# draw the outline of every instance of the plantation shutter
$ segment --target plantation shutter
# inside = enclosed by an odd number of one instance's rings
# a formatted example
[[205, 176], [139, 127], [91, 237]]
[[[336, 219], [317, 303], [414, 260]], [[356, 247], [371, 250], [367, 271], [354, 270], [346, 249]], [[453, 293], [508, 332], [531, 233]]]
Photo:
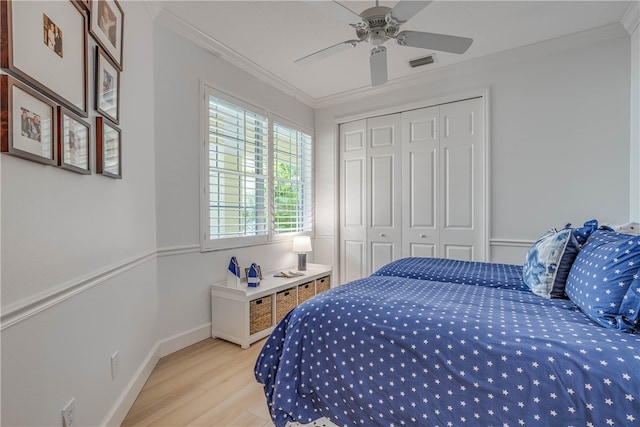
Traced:
[[274, 234], [311, 231], [313, 219], [312, 166], [312, 140], [311, 136], [277, 122], [273, 122], [273, 230]]
[[213, 96], [208, 95], [208, 163], [209, 171], [208, 200], [209, 204], [208, 239], [222, 239], [252, 236], [268, 236], [267, 220], [268, 215], [268, 119], [264, 116], [235, 105]]

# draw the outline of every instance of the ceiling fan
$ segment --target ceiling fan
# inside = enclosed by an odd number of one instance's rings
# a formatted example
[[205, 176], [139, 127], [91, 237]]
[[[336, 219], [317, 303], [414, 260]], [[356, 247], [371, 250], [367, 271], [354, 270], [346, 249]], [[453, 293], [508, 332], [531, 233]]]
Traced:
[[380, 5], [376, 0], [376, 6], [369, 8], [358, 14], [336, 1], [309, 1], [313, 6], [326, 11], [341, 19], [354, 28], [356, 32], [356, 39], [348, 40], [310, 54], [295, 61], [297, 63], [302, 64], [321, 59], [350, 48], [356, 47], [359, 43], [368, 42], [375, 46], [370, 52], [371, 83], [373, 87], [387, 83], [387, 59], [386, 49], [382, 44], [393, 38], [399, 45], [460, 54], [465, 53], [472, 43], [474, 39], [462, 37], [417, 31], [398, 31], [402, 25], [428, 5], [432, 1], [401, 0], [392, 8]]

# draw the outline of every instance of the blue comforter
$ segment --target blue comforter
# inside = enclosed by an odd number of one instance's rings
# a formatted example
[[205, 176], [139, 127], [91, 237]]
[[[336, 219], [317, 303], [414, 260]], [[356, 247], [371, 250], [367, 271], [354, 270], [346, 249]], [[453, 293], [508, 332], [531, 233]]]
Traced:
[[[267, 340], [255, 366], [256, 379], [263, 384], [271, 414], [276, 425], [283, 426], [289, 421], [308, 422], [324, 416], [339, 425], [515, 426], [519, 425], [596, 426], [623, 426], [640, 425], [640, 337], [599, 327], [591, 321], [569, 300], [549, 300], [538, 297], [518, 283], [495, 285], [497, 278], [484, 284], [459, 264], [453, 280], [467, 274], [467, 280], [455, 284], [441, 281], [410, 278], [424, 273], [418, 267], [407, 277], [397, 277], [396, 265], [369, 278], [355, 281], [323, 293], [295, 308], [280, 322]], [[513, 273], [517, 266], [495, 267]]]

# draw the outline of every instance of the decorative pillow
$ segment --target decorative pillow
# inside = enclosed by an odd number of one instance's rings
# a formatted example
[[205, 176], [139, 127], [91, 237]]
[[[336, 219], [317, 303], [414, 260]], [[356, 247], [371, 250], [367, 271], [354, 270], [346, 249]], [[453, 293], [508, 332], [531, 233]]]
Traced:
[[632, 222], [624, 224], [614, 227], [613, 230], [619, 233], [622, 233], [632, 235], [640, 235], [640, 223], [636, 222]]
[[588, 316], [601, 325], [608, 328], [631, 332], [635, 331], [640, 321], [640, 279], [638, 279], [640, 264], [640, 237], [617, 233], [611, 230], [599, 229], [592, 234], [580, 251], [571, 269], [565, 290], [570, 299], [584, 311]]
[[[583, 227], [575, 228], [573, 230], [573, 234], [576, 239], [581, 247], [585, 244], [588, 238], [592, 233], [598, 229], [598, 221], [594, 219], [584, 223]], [[569, 223], [566, 227], [567, 228], [571, 227]]]
[[579, 251], [579, 245], [569, 227], [560, 231], [552, 229], [539, 238], [528, 252], [523, 267], [523, 279], [534, 294], [546, 298], [565, 298], [564, 288], [572, 265]]

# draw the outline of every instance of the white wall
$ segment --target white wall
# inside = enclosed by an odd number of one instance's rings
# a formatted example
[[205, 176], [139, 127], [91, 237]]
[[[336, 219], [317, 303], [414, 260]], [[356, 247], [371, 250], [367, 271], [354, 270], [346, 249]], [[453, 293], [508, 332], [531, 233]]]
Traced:
[[[370, 96], [362, 96], [316, 110], [317, 166], [317, 181], [322, 183], [316, 196], [317, 238], [316, 247], [322, 245], [323, 250], [316, 254], [316, 262], [337, 264], [336, 236], [338, 228], [334, 221], [337, 204], [337, 175], [336, 124], [341, 118], [392, 109], [484, 88], [490, 89], [490, 198], [491, 238], [509, 241], [534, 240], [551, 227], [562, 227], [568, 222], [579, 224], [592, 218], [605, 222], [619, 223], [628, 221], [630, 200], [629, 123], [630, 86], [629, 38], [620, 25], [568, 37], [470, 62], [434, 72], [415, 85], [390, 85], [392, 90]], [[527, 247], [493, 245], [490, 261], [520, 263]]]
[[[58, 426], [62, 424], [60, 411], [72, 397], [76, 400], [76, 425], [100, 425], [156, 341], [157, 294], [155, 257], [148, 255], [156, 250], [154, 138], [154, 110], [152, 18], [143, 2], [121, 2], [125, 15], [124, 71], [121, 77], [121, 112], [123, 180], [115, 180], [96, 174], [85, 176], [5, 155], [1, 155], [2, 251], [2, 405], [2, 425]], [[110, 356], [118, 349], [120, 353], [120, 374], [113, 382], [110, 376]], [[89, 54], [89, 93], [93, 94], [95, 45], [91, 43]], [[95, 137], [95, 114], [91, 111], [92, 137]], [[90, 109], [94, 106], [92, 94], [89, 98]]]
[[631, 64], [630, 73], [630, 91], [631, 95], [630, 116], [630, 221], [640, 222], [640, 29], [638, 22], [640, 19], [640, 7], [637, 2], [633, 2], [629, 8], [625, 17], [625, 26], [631, 34], [630, 39], [630, 60]]
[[199, 120], [201, 109], [200, 85], [202, 81], [217, 89], [254, 105], [261, 107], [313, 130], [313, 110], [240, 69], [202, 49], [162, 26], [157, 25], [155, 30], [156, 146], [157, 179], [156, 183], [158, 247], [167, 255], [158, 259], [161, 320], [160, 318], [160, 334], [165, 337], [198, 327], [210, 321], [210, 284], [225, 280], [229, 257], [236, 255], [242, 267], [256, 261], [264, 271], [296, 264], [296, 257], [290, 250], [290, 242], [247, 248], [201, 253], [199, 249], [200, 217], [200, 188], [199, 167], [200, 163]]

